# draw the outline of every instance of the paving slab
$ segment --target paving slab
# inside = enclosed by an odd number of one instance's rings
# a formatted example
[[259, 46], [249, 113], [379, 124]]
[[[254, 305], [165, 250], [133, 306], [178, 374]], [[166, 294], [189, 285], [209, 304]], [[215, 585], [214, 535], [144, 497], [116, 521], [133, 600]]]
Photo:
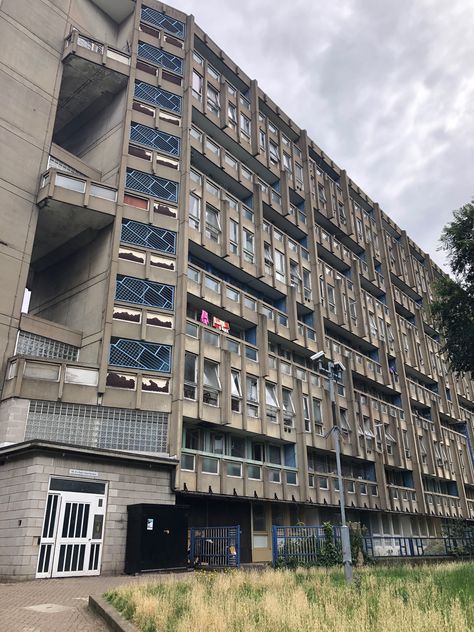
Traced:
[[0, 583], [0, 632], [110, 632], [103, 621], [88, 608], [88, 595], [100, 595], [115, 587], [126, 584], [156, 581], [169, 581], [176, 578], [182, 579], [190, 577], [191, 573], [146, 574], [135, 577], [125, 575], [51, 579], [44, 579], [14, 583]]

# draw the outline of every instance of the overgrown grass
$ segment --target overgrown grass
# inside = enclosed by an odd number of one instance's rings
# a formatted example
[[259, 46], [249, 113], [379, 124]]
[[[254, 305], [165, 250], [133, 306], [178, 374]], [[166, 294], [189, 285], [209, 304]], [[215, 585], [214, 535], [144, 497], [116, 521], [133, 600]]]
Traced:
[[472, 632], [474, 628], [474, 563], [454, 563], [417, 567], [367, 568], [355, 571], [354, 582], [350, 587], [345, 585], [342, 571], [332, 569], [268, 570], [261, 572], [196, 573], [187, 580], [125, 586], [107, 594], [106, 598], [113, 605], [142, 632], [304, 632], [308, 631], [331, 632]]

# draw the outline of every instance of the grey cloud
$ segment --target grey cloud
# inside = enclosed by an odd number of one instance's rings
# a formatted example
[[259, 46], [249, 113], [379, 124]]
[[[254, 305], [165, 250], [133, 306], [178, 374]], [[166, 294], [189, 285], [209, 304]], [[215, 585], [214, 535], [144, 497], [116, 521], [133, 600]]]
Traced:
[[439, 236], [452, 211], [471, 199], [473, 194], [474, 152], [474, 77], [473, 73], [474, 45], [474, 4], [460, 0], [397, 0], [340, 0], [332, 4], [309, 0], [278, 1], [176, 0], [172, 6], [195, 15], [196, 21], [270, 96], [329, 155], [375, 200], [440, 264], [445, 259], [437, 249]]

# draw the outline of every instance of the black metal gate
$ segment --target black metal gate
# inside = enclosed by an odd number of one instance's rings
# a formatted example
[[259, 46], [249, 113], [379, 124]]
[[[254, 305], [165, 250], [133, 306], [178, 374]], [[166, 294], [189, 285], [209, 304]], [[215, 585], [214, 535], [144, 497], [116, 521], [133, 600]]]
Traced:
[[190, 562], [192, 566], [203, 568], [217, 568], [240, 567], [240, 525], [227, 527], [196, 527], [190, 529]]

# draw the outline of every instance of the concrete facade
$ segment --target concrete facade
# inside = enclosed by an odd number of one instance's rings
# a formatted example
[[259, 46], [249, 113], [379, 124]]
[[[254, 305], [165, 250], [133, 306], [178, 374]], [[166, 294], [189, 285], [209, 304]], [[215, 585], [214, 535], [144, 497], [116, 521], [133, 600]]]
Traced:
[[[429, 309], [432, 282], [443, 272], [352, 179], [227, 56], [190, 17], [154, 0], [73, 0], [0, 2], [2, 142], [0, 205], [0, 378], [3, 384], [0, 406], [0, 447], [35, 440], [175, 458], [180, 462], [166, 496], [158, 473], [159, 496], [191, 506], [191, 525], [242, 524], [246, 561], [271, 558], [271, 525], [338, 521], [338, 498], [333, 442], [326, 435], [335, 422], [345, 430], [342, 459], [349, 516], [377, 535], [439, 535], [444, 523], [474, 519], [474, 388], [470, 376], [450, 374]], [[326, 360], [340, 361], [347, 368], [336, 390], [336, 419], [332, 419]], [[20, 315], [25, 288], [32, 294], [28, 314]], [[127, 502], [108, 508], [118, 518]], [[327, 359], [319, 364], [310, 358], [321, 350]], [[112, 570], [110, 558], [104, 554], [103, 570]]]

